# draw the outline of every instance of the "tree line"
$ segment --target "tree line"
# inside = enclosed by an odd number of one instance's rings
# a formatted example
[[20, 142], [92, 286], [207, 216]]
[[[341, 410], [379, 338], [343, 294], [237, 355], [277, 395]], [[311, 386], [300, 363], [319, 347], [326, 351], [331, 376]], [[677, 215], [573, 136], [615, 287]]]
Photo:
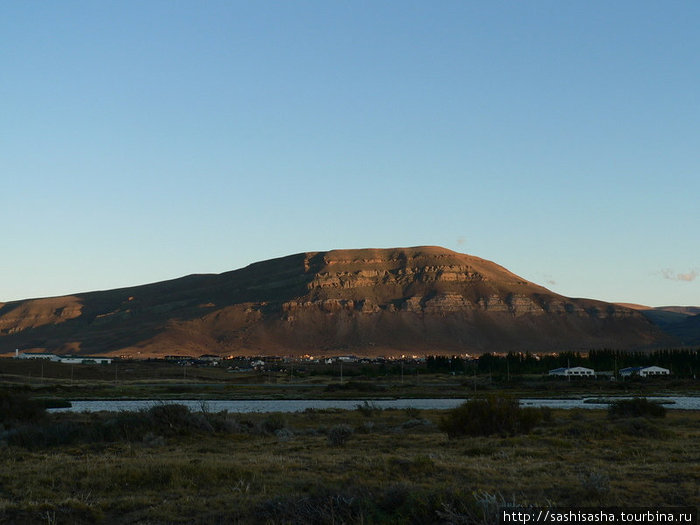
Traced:
[[667, 368], [676, 376], [685, 377], [693, 377], [700, 369], [700, 349], [667, 349], [645, 353], [603, 349], [584, 352], [563, 352], [556, 354], [535, 354], [528, 352], [511, 352], [505, 355], [489, 353], [483, 354], [475, 359], [459, 356], [427, 356], [426, 361], [427, 372], [431, 373], [480, 374], [484, 373], [501, 374], [543, 374], [555, 368], [581, 366], [600, 371], [617, 371], [622, 368], [654, 365]]

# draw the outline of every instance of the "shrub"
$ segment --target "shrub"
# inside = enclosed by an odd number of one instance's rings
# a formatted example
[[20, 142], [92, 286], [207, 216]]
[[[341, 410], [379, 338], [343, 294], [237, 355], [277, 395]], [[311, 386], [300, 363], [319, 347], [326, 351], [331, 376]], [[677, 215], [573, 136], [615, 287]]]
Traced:
[[404, 409], [404, 414], [411, 419], [417, 419], [419, 418], [421, 413], [420, 409], [413, 407], [408, 407]]
[[189, 435], [200, 433], [211, 433], [215, 431], [212, 421], [218, 428], [231, 431], [232, 424], [222, 415], [198, 413], [191, 412], [186, 406], [174, 404], [162, 404], [137, 412], [121, 412], [109, 414], [103, 416], [95, 415], [87, 421], [49, 417], [44, 418], [40, 421], [26, 421], [17, 423], [15, 427], [0, 433], [0, 438], [11, 444], [31, 448], [81, 443], [136, 442], [142, 442], [148, 446], [164, 442], [164, 436]]
[[45, 416], [46, 412], [44, 406], [41, 402], [31, 399], [25, 395], [19, 394], [15, 394], [5, 391], [0, 392], [0, 423], [30, 422], [37, 421]]
[[370, 421], [366, 421], [361, 424], [357, 426], [356, 425], [355, 431], [358, 433], [363, 434], [367, 434], [372, 433], [375, 429], [375, 424]]
[[660, 428], [654, 423], [648, 419], [640, 417], [641, 418], [624, 418], [616, 422], [615, 427], [621, 434], [632, 436], [639, 438], [666, 439], [669, 438], [672, 434], [668, 429]]
[[427, 419], [411, 419], [404, 422], [400, 427], [402, 429], [428, 428], [432, 427], [433, 425], [431, 421]]
[[318, 525], [332, 523], [365, 523], [362, 506], [365, 498], [359, 497], [351, 491], [347, 493], [335, 492], [326, 488], [313, 488], [310, 494], [293, 494], [276, 497], [258, 504], [255, 510], [256, 522], [267, 523], [300, 524]]
[[666, 409], [661, 404], [650, 401], [645, 398], [635, 398], [633, 399], [616, 401], [610, 404], [607, 415], [611, 418], [636, 417], [648, 417], [663, 418], [666, 414]]
[[546, 406], [539, 408], [543, 420], [544, 422], [549, 423], [553, 422], [554, 418], [553, 417], [553, 412], [551, 408]]
[[440, 430], [447, 433], [449, 438], [453, 438], [466, 435], [473, 436], [486, 436], [496, 434], [503, 436], [520, 434], [529, 432], [541, 419], [542, 415], [539, 410], [532, 408], [521, 408], [517, 399], [502, 397], [493, 396], [485, 398], [471, 400], [448, 412], [447, 416], [442, 419], [439, 425]]
[[286, 428], [286, 421], [283, 415], [273, 413], [265, 418], [260, 425], [261, 431], [266, 434], [275, 434], [276, 432]]
[[356, 405], [357, 410], [365, 417], [372, 417], [377, 411], [378, 413], [381, 409], [374, 403], [366, 400], [361, 404]]
[[1, 435], [3, 441], [10, 445], [21, 446], [30, 449], [51, 445], [59, 445], [71, 443], [76, 433], [76, 426], [69, 424], [61, 424], [50, 426], [46, 426], [35, 423], [24, 423], [18, 425], [14, 428], [4, 431]]
[[[167, 435], [181, 434], [187, 434], [193, 431], [202, 431], [210, 434], [214, 429], [204, 413], [194, 413], [186, 406], [178, 404], [159, 404], [141, 413], [142, 424], [154, 432]], [[135, 424], [139, 426], [138, 419]]]
[[216, 432], [221, 432], [229, 434], [239, 433], [243, 433], [251, 429], [249, 427], [243, 425], [234, 417], [226, 413], [221, 413], [216, 415], [216, 417], [210, 418], [210, 422]]
[[441, 523], [479, 525], [489, 525], [500, 522], [500, 517], [504, 508], [511, 510], [521, 510], [527, 512], [532, 511], [533, 506], [516, 500], [514, 495], [511, 500], [507, 500], [500, 492], [491, 493], [484, 491], [474, 493], [467, 501], [442, 502], [442, 509], [435, 513], [442, 519]]
[[336, 446], [341, 446], [345, 444], [353, 432], [351, 427], [345, 424], [341, 424], [335, 426], [329, 430], [328, 435], [328, 440], [331, 445]]
[[609, 476], [604, 472], [596, 470], [585, 472], [579, 475], [579, 479], [585, 496], [589, 498], [600, 500], [609, 492]]
[[294, 434], [290, 429], [286, 428], [280, 428], [282, 429], [275, 430], [274, 433], [278, 440], [284, 442], [291, 440], [294, 436]]
[[163, 428], [172, 431], [177, 431], [188, 426], [191, 415], [189, 408], [183, 405], [175, 404], [161, 404], [156, 405], [145, 411], [142, 415], [146, 421], [158, 429]]
[[145, 447], [153, 448], [160, 447], [165, 445], [165, 439], [161, 436], [157, 436], [151, 432], [149, 432], [144, 435], [142, 441]]
[[407, 476], [425, 475], [435, 471], [435, 462], [430, 456], [424, 455], [419, 455], [412, 458], [395, 456], [388, 458], [387, 465], [390, 469], [397, 473]]

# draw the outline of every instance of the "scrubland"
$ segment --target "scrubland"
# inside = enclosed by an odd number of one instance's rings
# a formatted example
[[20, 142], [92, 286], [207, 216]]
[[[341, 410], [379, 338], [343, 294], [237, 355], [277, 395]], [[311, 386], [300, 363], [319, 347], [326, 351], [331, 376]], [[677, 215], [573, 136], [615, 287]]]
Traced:
[[0, 523], [188, 523], [217, 524], [240, 523], [346, 523], [350, 524], [389, 523], [494, 523], [500, 506], [563, 505], [591, 506], [638, 505], [699, 506], [700, 412], [668, 411], [664, 418], [623, 411], [613, 415], [604, 410], [543, 411], [527, 416], [527, 425], [485, 429], [488, 434], [449, 432], [451, 417], [469, 426], [480, 425], [473, 412], [455, 416], [443, 411], [381, 410], [366, 402], [355, 410], [313, 410], [291, 414], [243, 414], [211, 413], [204, 404], [197, 412], [175, 405], [162, 405], [137, 413], [49, 414], [28, 409], [20, 420], [7, 415], [0, 430]]

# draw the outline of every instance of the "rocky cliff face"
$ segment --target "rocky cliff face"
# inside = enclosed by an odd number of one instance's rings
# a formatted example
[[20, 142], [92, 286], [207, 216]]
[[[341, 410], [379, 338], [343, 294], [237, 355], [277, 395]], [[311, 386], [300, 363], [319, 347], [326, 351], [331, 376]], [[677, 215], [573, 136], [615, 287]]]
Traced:
[[0, 307], [0, 351], [9, 352], [16, 347], [101, 353], [155, 355], [187, 353], [258, 354], [329, 353], [371, 354], [473, 352], [520, 350], [547, 351], [608, 347], [638, 349], [671, 342], [650, 321], [632, 309], [598, 301], [566, 298], [525, 280], [490, 261], [436, 247], [394, 249], [342, 250], [299, 254], [263, 262], [220, 275], [198, 275], [140, 287], [64, 297], [8, 303]]

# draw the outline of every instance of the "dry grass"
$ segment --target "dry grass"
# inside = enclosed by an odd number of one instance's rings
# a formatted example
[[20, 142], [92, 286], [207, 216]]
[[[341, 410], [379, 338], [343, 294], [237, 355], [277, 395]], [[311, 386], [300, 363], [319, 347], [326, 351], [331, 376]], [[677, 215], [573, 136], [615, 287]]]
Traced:
[[[421, 411], [420, 420], [398, 411], [378, 411], [368, 417], [357, 411], [312, 411], [284, 416], [286, 434], [267, 432], [192, 432], [186, 435], [161, 436], [161, 440], [65, 445], [34, 450], [8, 445], [0, 447], [0, 523], [344, 523], [444, 523], [447, 516], [483, 521], [488, 503], [583, 505], [699, 505], [700, 461], [700, 413], [670, 411], [663, 421], [627, 419], [610, 421], [604, 411], [555, 411], [552, 420], [527, 435], [512, 437], [472, 437], [449, 440], [437, 427], [441, 412]], [[342, 447], [328, 441], [329, 430], [339, 425], [349, 425], [354, 431]], [[236, 415], [247, 424], [235, 428], [263, 428], [268, 414]]]

